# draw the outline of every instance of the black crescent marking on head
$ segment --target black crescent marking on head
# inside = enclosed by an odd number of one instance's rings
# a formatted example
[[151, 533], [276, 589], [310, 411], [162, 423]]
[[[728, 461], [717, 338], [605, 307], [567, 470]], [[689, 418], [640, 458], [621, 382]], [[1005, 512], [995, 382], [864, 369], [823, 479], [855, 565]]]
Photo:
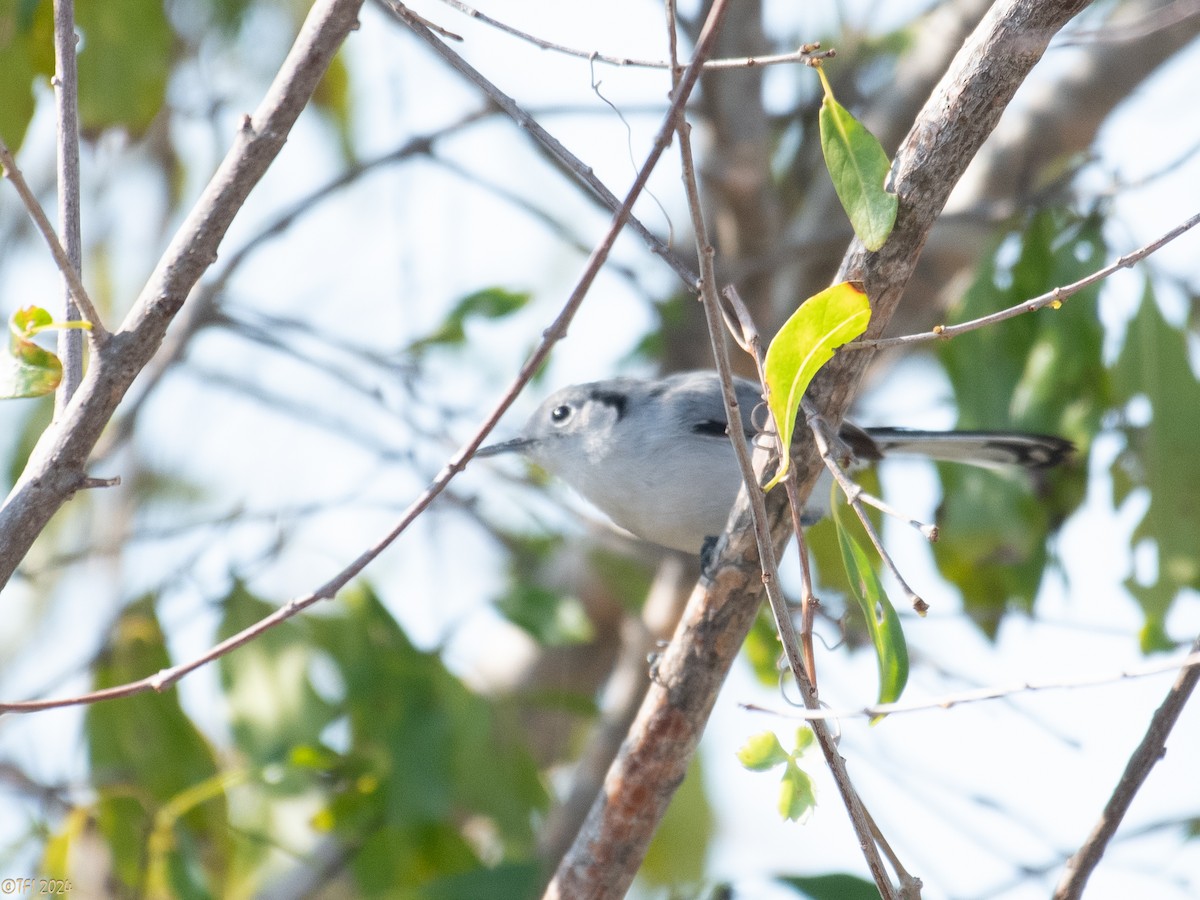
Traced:
[[625, 416], [627, 405], [627, 395], [619, 392], [600, 389], [593, 389], [589, 394], [589, 399], [610, 407], [614, 410], [618, 421]]

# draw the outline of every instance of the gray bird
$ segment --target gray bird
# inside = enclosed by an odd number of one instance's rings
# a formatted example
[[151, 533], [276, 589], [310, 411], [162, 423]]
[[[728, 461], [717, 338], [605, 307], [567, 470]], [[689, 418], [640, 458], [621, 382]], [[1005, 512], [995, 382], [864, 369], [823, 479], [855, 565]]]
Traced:
[[[719, 379], [714, 371], [677, 373], [660, 379], [617, 378], [566, 387], [549, 396], [531, 416], [517, 438], [479, 449], [478, 457], [518, 452], [558, 477], [611, 518], [613, 522], [642, 539], [688, 553], [699, 553], [706, 539], [722, 532], [742, 481], [729, 438]], [[891, 454], [908, 454], [981, 466], [1015, 465], [1035, 470], [1055, 466], [1070, 454], [1073, 444], [1055, 436], [1002, 431], [925, 431], [883, 427], [861, 428], [846, 421], [838, 434], [856, 462], [870, 462]], [[738, 378], [734, 381], [742, 416], [741, 431], [748, 442], [757, 434], [751, 415], [761, 400], [761, 386]], [[827, 512], [828, 480], [814, 489], [804, 518], [811, 524]]]

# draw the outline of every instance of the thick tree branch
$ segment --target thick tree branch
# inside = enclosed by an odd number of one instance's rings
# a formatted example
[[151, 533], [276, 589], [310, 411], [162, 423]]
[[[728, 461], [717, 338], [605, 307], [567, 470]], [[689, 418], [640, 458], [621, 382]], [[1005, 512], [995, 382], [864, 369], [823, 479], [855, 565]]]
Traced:
[[[656, 822], [657, 808], [647, 808], [649, 798], [657, 798], [681, 782], [720, 688], [755, 617], [764, 589], [749, 507], [744, 497], [731, 515], [731, 525], [687, 607], [636, 720], [573, 847], [558, 871], [550, 896], [619, 897], [628, 885], [630, 858], [641, 860], [648, 821]], [[895, 308], [931, 228], [950, 191], [1057, 30], [1088, 4], [1083, 0], [1049, 3], [1038, 0], [1008, 0], [996, 4], [961, 50], [922, 111], [896, 157], [894, 182], [901, 201], [896, 229], [883, 250], [872, 254], [854, 245], [842, 265], [842, 277], [864, 281], [875, 314], [868, 337], [878, 336]], [[815, 403], [833, 423], [842, 419], [872, 354], [856, 353], [837, 355], [813, 389]], [[795, 471], [802, 500], [810, 494], [821, 464], [811, 443], [799, 452]], [[773, 538], [781, 545], [791, 531], [784, 494], [775, 492], [766, 498]]]
[[294, 122], [305, 107], [334, 54], [356, 24], [362, 0], [317, 0], [271, 87], [254, 115], [245, 117], [234, 144], [191, 213], [177, 233], [121, 327], [99, 349], [71, 404], [41, 437], [21, 477], [0, 509], [0, 586], [5, 584], [54, 513], [86, 482], [85, 466], [93, 447], [132, 382], [157, 351], [166, 330], [199, 278], [215, 260], [218, 248], [235, 215], [281, 149]]

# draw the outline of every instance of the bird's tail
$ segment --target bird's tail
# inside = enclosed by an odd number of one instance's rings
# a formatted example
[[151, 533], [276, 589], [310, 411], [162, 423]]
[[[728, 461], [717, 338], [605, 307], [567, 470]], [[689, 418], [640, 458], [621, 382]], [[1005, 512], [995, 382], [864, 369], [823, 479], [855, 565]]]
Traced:
[[1000, 466], [1013, 465], [1033, 469], [1046, 469], [1060, 464], [1074, 451], [1074, 445], [1065, 439], [1045, 434], [996, 431], [927, 431], [885, 427], [864, 428], [883, 455], [900, 454], [914, 454], [937, 460], [957, 462], [981, 466]]

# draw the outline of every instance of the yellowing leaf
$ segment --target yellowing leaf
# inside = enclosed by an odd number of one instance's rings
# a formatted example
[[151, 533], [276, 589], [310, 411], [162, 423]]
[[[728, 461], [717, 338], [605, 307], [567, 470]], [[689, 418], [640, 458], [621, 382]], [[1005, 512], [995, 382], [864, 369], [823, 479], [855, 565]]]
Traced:
[[857, 236], [868, 250], [874, 251], [883, 246], [893, 229], [898, 209], [898, 198], [884, 189], [890, 163], [879, 141], [847, 110], [836, 101], [823, 69], [817, 68], [825, 94], [819, 114], [819, 124], [823, 155], [837, 194]]
[[29, 398], [51, 393], [57, 388], [62, 376], [62, 364], [56, 355], [33, 342], [32, 337], [40, 331], [53, 325], [53, 319], [49, 312], [39, 307], [30, 306], [21, 309], [14, 313], [10, 320], [9, 355], [0, 359], [0, 399]]
[[815, 374], [833, 355], [836, 348], [856, 338], [864, 332], [870, 320], [870, 303], [859, 284], [844, 282], [826, 289], [805, 301], [779, 330], [767, 350], [764, 367], [768, 391], [767, 401], [773, 415], [783, 447], [780, 469], [765, 489], [770, 489], [785, 477], [790, 467], [790, 445], [803, 395]]

